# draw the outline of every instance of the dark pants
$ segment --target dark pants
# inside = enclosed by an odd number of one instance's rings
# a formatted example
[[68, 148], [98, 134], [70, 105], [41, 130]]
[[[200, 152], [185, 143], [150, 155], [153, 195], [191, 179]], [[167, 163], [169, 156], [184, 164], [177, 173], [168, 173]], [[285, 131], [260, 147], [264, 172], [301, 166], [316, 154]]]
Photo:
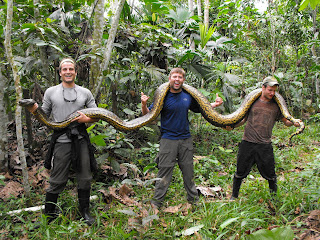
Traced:
[[273, 149], [272, 144], [260, 144], [248, 142], [243, 140], [240, 144], [237, 159], [237, 170], [234, 177], [241, 179], [245, 178], [250, 172], [253, 165], [256, 163], [261, 176], [268, 180], [276, 181], [275, 164]]
[[[55, 194], [62, 192], [67, 183], [69, 175], [71, 164], [71, 143], [61, 143], [57, 142], [54, 149], [52, 162], [51, 171], [49, 182], [50, 182], [50, 186], [47, 190], [47, 192]], [[90, 190], [92, 177], [90, 165], [90, 160], [89, 156], [88, 145], [85, 139], [81, 139], [80, 142], [79, 158], [80, 166], [80, 171], [76, 172], [77, 184], [78, 189], [86, 190]]]
[[160, 139], [160, 150], [158, 156], [158, 167], [159, 169], [157, 177], [162, 179], [156, 182], [155, 191], [154, 197], [152, 203], [158, 206], [161, 206], [170, 184], [172, 177], [174, 167], [177, 162], [178, 164], [183, 176], [184, 186], [187, 192], [187, 201], [194, 202], [198, 201], [198, 193], [195, 185], [193, 180], [194, 176], [193, 155], [193, 148], [192, 137], [187, 139], [180, 140]]
[[248, 142], [243, 140], [240, 144], [238, 153], [237, 162], [237, 168], [236, 172], [234, 176], [233, 183], [232, 198], [237, 198], [238, 196], [242, 180], [244, 178], [250, 173], [252, 166], [256, 163], [260, 173], [264, 178], [268, 180], [270, 190], [273, 194], [277, 192], [277, 187], [275, 169], [275, 163], [273, 149], [272, 144], [260, 144]]

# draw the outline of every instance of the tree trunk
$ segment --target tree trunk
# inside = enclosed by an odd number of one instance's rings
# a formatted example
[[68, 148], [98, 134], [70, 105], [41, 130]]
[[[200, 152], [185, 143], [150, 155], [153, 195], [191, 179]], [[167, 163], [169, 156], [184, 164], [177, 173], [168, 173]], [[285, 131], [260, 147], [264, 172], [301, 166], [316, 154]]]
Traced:
[[[104, 10], [105, 0], [98, 0], [97, 4], [95, 8], [94, 17], [94, 21], [93, 42], [93, 53], [97, 52], [97, 49], [102, 48], [102, 40], [105, 23], [104, 18]], [[100, 67], [101, 63], [99, 58], [95, 58], [97, 59], [92, 59], [90, 73], [91, 71], [90, 82], [90, 89], [92, 89], [96, 83], [96, 79], [99, 77]]]
[[118, 111], [117, 96], [117, 89], [118, 85], [117, 83], [117, 79], [114, 80], [116, 81], [112, 81], [111, 86], [111, 90], [112, 106], [112, 112], [117, 115], [118, 115]]
[[205, 25], [208, 30], [209, 28], [209, 14], [210, 4], [209, 0], [205, 0], [204, 7], [204, 25]]
[[[29, 152], [33, 153], [34, 145], [33, 137], [32, 126], [31, 113], [26, 109], [28, 108], [24, 108], [25, 110], [26, 123], [27, 131], [27, 135], [29, 150]], [[30, 96], [29, 89], [24, 89], [23, 92], [23, 98], [27, 99], [31, 97]]]
[[202, 15], [202, 9], [201, 0], [197, 0], [197, 8], [198, 16], [201, 17]]
[[8, 164], [7, 166], [8, 161], [7, 148], [6, 150], [7, 142], [7, 131], [6, 127], [8, 121], [5, 109], [6, 109], [5, 105], [4, 92], [5, 87], [6, 79], [2, 74], [2, 71], [3, 65], [1, 65], [0, 74], [0, 172], [3, 171], [7, 171], [8, 169]]
[[189, 11], [191, 14], [192, 17], [194, 14], [194, 9], [193, 0], [188, 0], [188, 3]]
[[[189, 43], [190, 49], [193, 51], [195, 51], [195, 44], [194, 39], [192, 34], [190, 34]], [[194, 14], [194, 9], [193, 0], [188, 0], [188, 5], [189, 11], [192, 17]]]
[[11, 45], [11, 31], [12, 27], [13, 9], [13, 0], [7, 0], [7, 13], [5, 37], [5, 42], [4, 42], [7, 58], [11, 66], [15, 83], [16, 95], [16, 109], [15, 113], [16, 127], [16, 131], [19, 155], [21, 163], [23, 179], [23, 183], [25, 194], [28, 198], [30, 195], [30, 187], [28, 179], [28, 174], [25, 154], [23, 140], [22, 132], [21, 115], [21, 107], [18, 103], [22, 98], [22, 89], [20, 83], [20, 77], [18, 74], [18, 68], [15, 63]]
[[45, 82], [45, 88], [49, 88], [48, 87], [53, 85], [53, 80], [51, 72], [49, 70], [49, 64], [47, 56], [49, 56], [48, 55], [46, 51], [47, 47], [45, 46], [41, 46], [40, 48], [39, 46], [40, 57], [42, 65], [43, 71], [44, 71], [45, 79], [44, 84]]
[[125, 2], [125, 0], [120, 0], [117, 9], [113, 18], [112, 25], [109, 31], [109, 37], [106, 46], [103, 59], [103, 63], [100, 72], [97, 84], [95, 85], [94, 92], [94, 99], [98, 96], [103, 79], [103, 73], [108, 67], [110, 60], [113, 47], [114, 40], [117, 32], [117, 28], [119, 23], [120, 17], [121, 12]]
[[41, 20], [39, 18], [40, 14], [39, 9], [37, 5], [39, 4], [39, 0], [33, 0], [33, 5], [35, 6], [34, 9], [34, 16], [37, 22], [38, 21]]
[[[317, 25], [317, 6], [312, 12], [313, 27], [313, 31], [314, 37], [313, 36], [314, 41], [317, 41], [319, 34], [318, 28]], [[317, 95], [316, 99], [317, 113], [319, 109], [319, 95], [320, 91], [319, 86], [320, 85], [319, 80], [319, 75], [317, 72], [315, 75], [315, 83], [316, 97]], [[318, 65], [318, 59], [316, 49], [316, 45], [314, 42], [311, 48], [312, 55], [315, 60], [316, 65]]]

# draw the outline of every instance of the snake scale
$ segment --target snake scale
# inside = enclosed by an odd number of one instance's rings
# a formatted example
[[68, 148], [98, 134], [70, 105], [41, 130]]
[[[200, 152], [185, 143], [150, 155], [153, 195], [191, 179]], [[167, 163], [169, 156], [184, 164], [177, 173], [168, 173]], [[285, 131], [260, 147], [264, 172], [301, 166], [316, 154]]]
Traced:
[[[169, 89], [169, 83], [168, 82], [159, 86], [156, 90], [154, 96], [154, 107], [145, 115], [129, 121], [124, 121], [112, 112], [102, 108], [87, 108], [79, 111], [91, 118], [100, 119], [106, 121], [117, 129], [123, 131], [135, 130], [155, 120], [160, 113], [162, 108], [164, 99]], [[195, 88], [187, 84], [183, 84], [183, 89], [187, 92], [197, 101], [200, 106], [202, 116], [210, 123], [215, 126], [219, 127], [234, 126], [238, 123], [245, 117], [251, 106], [261, 95], [261, 89], [254, 90], [247, 95], [239, 108], [234, 112], [227, 115], [223, 115], [212, 109], [211, 105], [207, 98]], [[78, 112], [72, 113], [64, 122], [53, 122], [48, 119], [46, 115], [40, 107], [32, 114], [36, 117], [36, 119], [51, 128], [57, 130], [65, 128], [71, 123], [73, 119], [79, 116]], [[284, 99], [277, 91], [274, 98], [280, 109], [284, 117], [293, 123], [298, 122], [300, 123], [300, 127], [289, 137], [289, 142], [291, 142], [291, 138], [295, 135], [302, 133], [305, 127], [302, 121], [291, 116], [288, 110]], [[23, 99], [19, 101], [19, 105], [24, 106], [32, 105], [36, 102], [32, 99]]]

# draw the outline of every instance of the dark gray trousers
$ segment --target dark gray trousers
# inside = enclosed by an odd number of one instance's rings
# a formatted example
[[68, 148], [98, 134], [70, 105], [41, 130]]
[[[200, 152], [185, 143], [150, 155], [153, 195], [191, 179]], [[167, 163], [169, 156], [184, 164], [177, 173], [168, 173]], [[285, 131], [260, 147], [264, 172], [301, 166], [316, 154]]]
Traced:
[[[51, 169], [50, 180], [49, 178], [50, 185], [46, 192], [57, 194], [62, 192], [66, 185], [68, 180], [71, 164], [71, 143], [61, 143], [57, 142], [54, 149]], [[90, 190], [91, 186], [92, 175], [90, 165], [90, 161], [89, 154], [88, 145], [85, 139], [81, 139], [80, 142], [79, 156], [80, 164], [80, 171], [76, 172], [77, 184], [78, 189], [86, 190]]]
[[162, 179], [156, 182], [155, 188], [155, 192], [152, 203], [158, 206], [161, 206], [170, 184], [172, 177], [174, 167], [177, 162], [178, 164], [183, 176], [184, 186], [187, 192], [187, 200], [190, 202], [195, 202], [199, 199], [197, 190], [194, 181], [193, 151], [193, 146], [192, 137], [187, 139], [180, 140], [160, 139], [160, 150], [158, 156], [158, 169], [159, 169], [157, 177]]
[[259, 171], [262, 177], [268, 180], [275, 181], [277, 177], [275, 171], [275, 162], [272, 144], [261, 144], [253, 143], [243, 140], [240, 144], [237, 159], [237, 169], [235, 175], [236, 178], [242, 179], [246, 177], [250, 173], [252, 166], [256, 163]]

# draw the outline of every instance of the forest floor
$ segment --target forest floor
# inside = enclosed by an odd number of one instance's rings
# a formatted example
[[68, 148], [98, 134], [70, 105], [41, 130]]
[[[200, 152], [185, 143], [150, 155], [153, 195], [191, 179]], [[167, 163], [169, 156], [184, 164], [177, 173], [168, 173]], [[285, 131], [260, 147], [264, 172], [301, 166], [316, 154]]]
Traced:
[[[319, 180], [320, 176], [320, 144], [317, 123], [306, 128], [305, 132], [297, 137], [293, 146], [287, 146], [285, 142], [290, 130], [279, 125], [275, 127], [274, 149], [277, 162], [277, 171], [279, 186], [278, 196], [274, 199], [270, 197], [266, 184], [255, 168], [251, 175], [244, 181], [238, 201], [230, 202], [232, 175], [234, 171], [237, 144], [243, 132], [240, 128], [235, 134], [221, 130], [214, 130], [214, 135], [219, 138], [224, 135], [224, 140], [213, 140], [209, 134], [202, 134], [207, 129], [197, 129], [195, 136], [196, 141], [195, 158], [195, 171], [198, 190], [201, 195], [200, 204], [195, 208], [185, 201], [182, 177], [178, 169], [175, 169], [174, 185], [170, 187], [164, 207], [158, 210], [152, 209], [149, 203], [153, 193], [156, 170], [143, 172], [136, 169], [139, 158], [120, 164], [120, 168], [116, 171], [109, 160], [101, 164], [93, 186], [93, 193], [97, 198], [91, 202], [95, 207], [94, 213], [100, 222], [94, 232], [85, 233], [83, 225], [74, 227], [76, 233], [62, 232], [62, 239], [73, 239], [77, 236], [82, 239], [103, 239], [108, 236], [112, 239], [166, 239], [170, 236], [179, 239], [244, 239], [263, 228], [269, 236], [273, 229], [289, 226], [294, 233], [294, 239], [320, 240]], [[48, 183], [49, 173], [43, 166], [43, 161], [48, 145], [48, 129], [40, 127], [34, 134], [35, 146], [32, 150], [26, 148], [29, 179], [31, 190], [31, 198], [26, 198], [24, 191], [19, 157], [14, 132], [15, 127], [12, 122], [8, 129], [9, 172], [0, 173], [0, 209], [2, 214], [0, 222], [0, 239], [31, 239], [52, 238], [56, 233], [48, 233], [43, 226], [36, 235], [32, 230], [32, 225], [41, 219], [41, 211], [18, 214], [8, 213], [14, 210], [42, 205]], [[65, 192], [62, 196], [59, 205], [63, 211], [59, 224], [73, 228], [70, 222], [66, 223], [64, 217], [71, 221], [79, 219], [75, 203], [76, 193], [73, 182], [73, 176], [71, 176]], [[27, 227], [23, 232], [13, 227], [12, 223]], [[105, 235], [102, 229], [117, 229], [110, 235]], [[280, 234], [275, 237], [265, 239], [279, 239]], [[209, 139], [197, 141], [197, 137]], [[54, 230], [56, 226], [53, 224], [49, 226]], [[258, 237], [253, 239], [263, 239]]]

